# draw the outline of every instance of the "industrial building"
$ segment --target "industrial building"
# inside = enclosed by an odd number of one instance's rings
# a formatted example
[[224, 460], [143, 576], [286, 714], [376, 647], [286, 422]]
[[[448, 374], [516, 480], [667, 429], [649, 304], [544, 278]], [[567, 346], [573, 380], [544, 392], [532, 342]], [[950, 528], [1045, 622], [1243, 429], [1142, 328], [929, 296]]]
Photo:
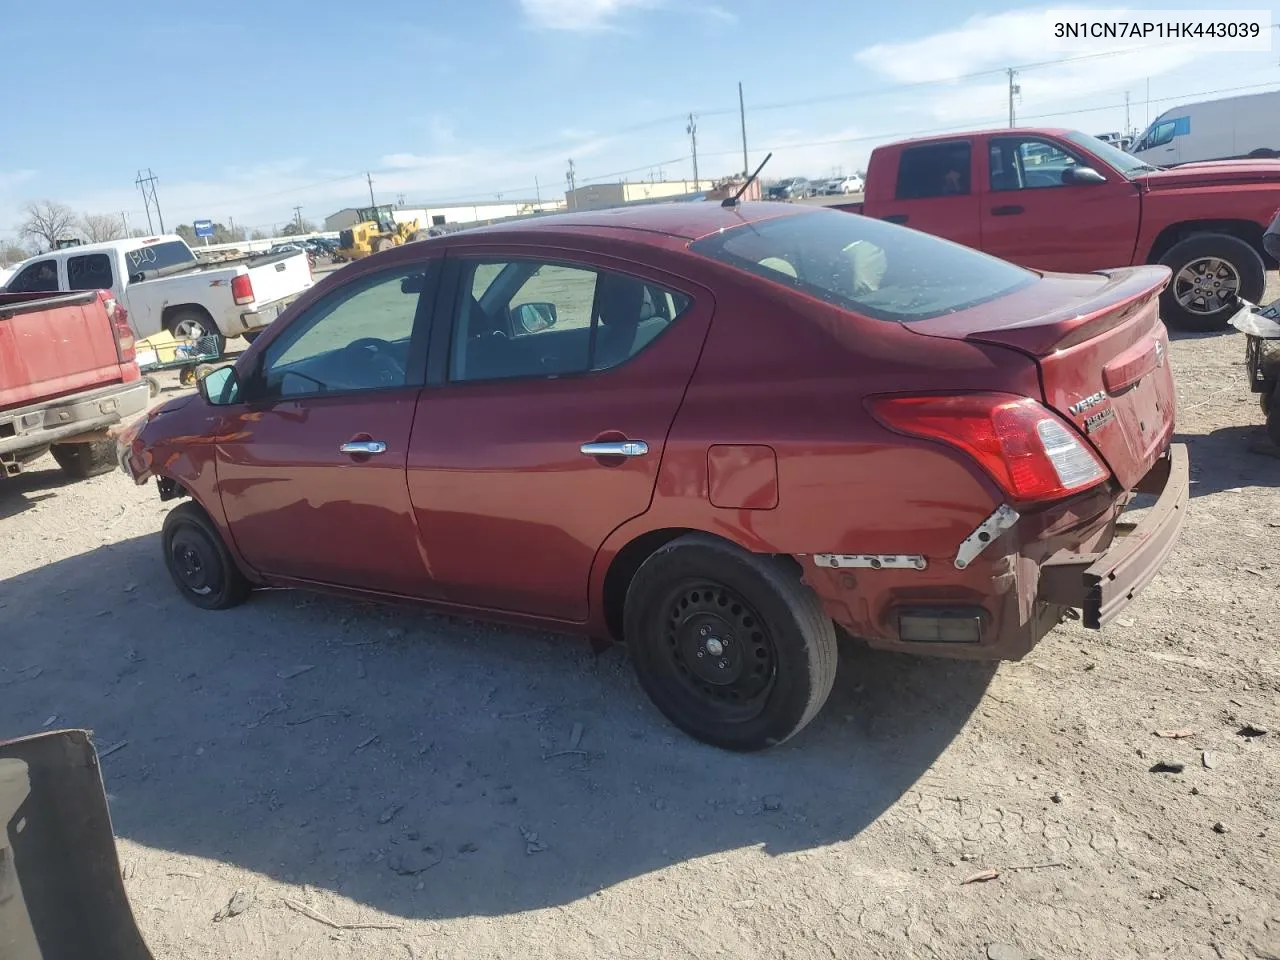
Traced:
[[709, 179], [689, 180], [625, 182], [597, 184], [580, 187], [566, 192], [566, 208], [570, 211], [596, 210], [616, 207], [638, 202], [649, 202], [687, 198], [712, 190], [717, 182]]
[[[561, 211], [565, 209], [565, 200], [522, 200], [479, 202], [446, 206], [405, 204], [396, 207], [392, 213], [397, 222], [417, 221], [420, 228], [458, 224], [481, 224], [516, 217]], [[352, 207], [343, 209], [325, 218], [325, 230], [338, 231], [349, 227], [358, 222], [358, 208]]]

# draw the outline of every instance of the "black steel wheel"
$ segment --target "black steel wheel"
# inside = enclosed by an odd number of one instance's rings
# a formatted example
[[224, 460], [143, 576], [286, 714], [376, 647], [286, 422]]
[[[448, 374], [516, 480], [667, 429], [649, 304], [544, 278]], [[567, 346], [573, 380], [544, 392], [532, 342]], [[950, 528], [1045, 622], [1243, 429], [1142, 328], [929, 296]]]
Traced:
[[235, 564], [211, 521], [199, 505], [188, 502], [175, 507], [165, 518], [162, 533], [164, 556], [167, 569], [183, 597], [196, 606], [206, 610], [224, 609], [244, 603], [252, 587]]
[[715, 537], [695, 534], [678, 538], [657, 551], [640, 567], [629, 588], [624, 609], [624, 631], [639, 681], [657, 707], [676, 725], [699, 740], [731, 750], [758, 750], [786, 741], [810, 722], [830, 694], [836, 670], [836, 635], [815, 594], [802, 583], [795, 568], [779, 558], [754, 555]]

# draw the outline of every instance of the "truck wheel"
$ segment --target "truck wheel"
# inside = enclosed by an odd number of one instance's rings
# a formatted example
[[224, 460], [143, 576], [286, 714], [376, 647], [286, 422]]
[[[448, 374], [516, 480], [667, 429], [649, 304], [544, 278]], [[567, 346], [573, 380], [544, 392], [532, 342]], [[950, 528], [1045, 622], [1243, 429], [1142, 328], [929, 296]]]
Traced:
[[1256, 303], [1265, 289], [1265, 267], [1259, 254], [1245, 241], [1227, 234], [1203, 234], [1190, 237], [1174, 245], [1159, 261], [1173, 271], [1173, 278], [1160, 299], [1162, 316], [1169, 325], [1179, 329], [1197, 332], [1214, 332], [1228, 328], [1228, 321], [1238, 308], [1237, 297]]
[[213, 337], [217, 354], [220, 358], [225, 351], [225, 339], [212, 324], [208, 315], [201, 310], [190, 308], [182, 308], [173, 312], [167, 320], [166, 327], [175, 338], [198, 339]]
[[188, 501], [176, 507], [166, 515], [162, 529], [162, 541], [166, 566], [181, 595], [196, 607], [208, 610], [226, 609], [244, 603], [251, 591], [251, 585], [236, 566], [213, 524], [199, 505]]
[[63, 472], [74, 479], [86, 479], [111, 472], [117, 466], [114, 441], [108, 440], [100, 440], [85, 443], [63, 444], [53, 444], [49, 450]]
[[645, 561], [630, 584], [624, 605], [624, 632], [639, 682], [659, 710], [674, 724], [697, 739], [730, 750], [753, 751], [779, 744], [797, 733], [813, 719], [830, 694], [838, 665], [835, 628], [816, 597], [784, 561], [750, 554], [726, 542], [704, 535], [687, 535], [670, 542]]

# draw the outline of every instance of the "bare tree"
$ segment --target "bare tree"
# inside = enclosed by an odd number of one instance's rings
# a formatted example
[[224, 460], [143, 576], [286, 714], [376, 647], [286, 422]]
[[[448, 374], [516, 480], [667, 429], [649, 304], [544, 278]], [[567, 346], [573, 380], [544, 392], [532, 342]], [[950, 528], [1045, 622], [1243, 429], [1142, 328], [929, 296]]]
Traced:
[[104, 214], [86, 214], [80, 218], [80, 227], [88, 242], [92, 243], [119, 239], [125, 236], [124, 224], [118, 215]]
[[58, 240], [66, 237], [74, 231], [77, 225], [75, 216], [69, 208], [62, 204], [47, 200], [29, 202], [24, 209], [28, 218], [19, 226], [19, 234], [43, 244], [47, 249], [54, 249]]
[[249, 238], [251, 240], [258, 241], [268, 239], [267, 235], [262, 230], [254, 229]]
[[9, 266], [20, 262], [26, 259], [31, 255], [29, 251], [17, 244], [12, 242], [4, 242], [0, 244], [0, 266]]

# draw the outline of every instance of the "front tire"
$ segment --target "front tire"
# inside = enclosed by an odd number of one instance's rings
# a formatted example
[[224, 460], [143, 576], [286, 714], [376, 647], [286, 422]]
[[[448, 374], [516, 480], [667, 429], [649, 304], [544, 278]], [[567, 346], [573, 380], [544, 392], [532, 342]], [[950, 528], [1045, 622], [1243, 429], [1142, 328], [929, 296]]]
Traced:
[[1229, 319], [1239, 307], [1237, 296], [1256, 304], [1265, 290], [1265, 267], [1260, 255], [1245, 241], [1227, 234], [1203, 234], [1190, 237], [1174, 245], [1158, 262], [1173, 270], [1173, 279], [1160, 298], [1163, 319], [1172, 327], [1193, 332], [1216, 332], [1227, 328]]
[[163, 523], [162, 536], [165, 564], [181, 595], [190, 603], [204, 610], [227, 609], [243, 603], [251, 593], [251, 585], [236, 566], [215, 527], [201, 507], [188, 501], [169, 511]]
[[50, 452], [64, 473], [74, 479], [87, 479], [109, 473], [117, 466], [114, 441], [108, 440], [100, 440], [85, 443], [55, 444], [51, 446]]
[[799, 574], [783, 560], [755, 555], [710, 536], [696, 534], [679, 537], [656, 552], [638, 570], [628, 590], [624, 610], [624, 632], [639, 682], [661, 713], [688, 734], [714, 746], [737, 751], [754, 751], [780, 744], [799, 732], [816, 716], [832, 690], [837, 666], [836, 632], [815, 594], [801, 582]]

